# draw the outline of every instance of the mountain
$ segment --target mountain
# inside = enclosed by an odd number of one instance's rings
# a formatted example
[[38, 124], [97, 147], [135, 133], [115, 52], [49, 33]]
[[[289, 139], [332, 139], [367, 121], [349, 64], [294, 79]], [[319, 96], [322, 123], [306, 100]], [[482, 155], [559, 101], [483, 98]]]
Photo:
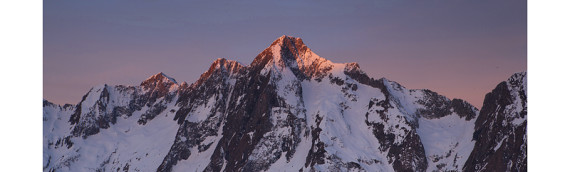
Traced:
[[[450, 99], [426, 89], [407, 89], [396, 82], [385, 79], [373, 79], [361, 70], [357, 63], [334, 63], [313, 53], [300, 38], [282, 36], [264, 50], [247, 66], [233, 60], [217, 59], [194, 84], [180, 83], [162, 73], [151, 76], [138, 86], [102, 85], [94, 87], [75, 105], [56, 105], [44, 99], [44, 171], [464, 171], [503, 169], [523, 170], [526, 165], [526, 73], [517, 74], [488, 95], [481, 111], [465, 101], [458, 99]], [[521, 103], [525, 110], [522, 116]], [[489, 127], [505, 123], [499, 127]]]
[[490, 93], [486, 94], [483, 106], [480, 113], [480, 117], [476, 120], [473, 138], [476, 142], [474, 148], [463, 170], [470, 171], [487, 171], [491, 170], [500, 171], [526, 171], [527, 159], [527, 137], [526, 133], [527, 119], [527, 87], [526, 72], [517, 73], [512, 76], [506, 81], [502, 82]]

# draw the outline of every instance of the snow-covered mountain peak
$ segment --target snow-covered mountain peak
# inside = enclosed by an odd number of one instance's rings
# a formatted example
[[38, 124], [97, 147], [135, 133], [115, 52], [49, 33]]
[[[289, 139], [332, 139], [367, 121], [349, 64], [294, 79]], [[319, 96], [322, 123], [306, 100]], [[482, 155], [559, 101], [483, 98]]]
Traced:
[[175, 79], [172, 78], [161, 72], [159, 73], [154, 75], [148, 78], [139, 85], [143, 88], [143, 90], [155, 92], [160, 92], [161, 95], [176, 90], [179, 86]]
[[260, 53], [253, 61], [250, 66], [257, 70], [266, 69], [263, 71], [270, 71], [272, 68], [281, 72], [287, 68], [291, 70], [296, 77], [301, 78], [312, 78], [316, 75], [319, 75], [331, 70], [334, 64], [330, 61], [317, 55], [308, 48], [304, 43], [301, 38], [298, 38], [284, 35], [276, 40], [267, 48]]
[[218, 58], [212, 63], [207, 71], [202, 74], [198, 80], [192, 85], [199, 85], [203, 82], [209, 78], [213, 76], [228, 76], [236, 74], [243, 70], [245, 67], [244, 65], [236, 61], [232, 60], [228, 60], [224, 58]]
[[143, 86], [159, 82], [161, 83], [165, 83], [178, 84], [176, 80], [173, 78], [168, 76], [162, 72], [156, 74], [151, 76], [143, 81], [141, 84], [141, 86]]
[[245, 66], [236, 61], [232, 60], [228, 60], [224, 58], [217, 58], [212, 64], [206, 73], [209, 73], [215, 70], [221, 70], [226, 71], [230, 73], [234, 73], [239, 71], [239, 70]]
[[290, 41], [295, 42], [297, 46], [305, 46], [301, 38], [289, 36], [287, 35], [282, 35], [282, 36], [276, 39], [271, 45], [272, 46], [277, 45], [281, 45], [285, 44], [286, 41]]
[[351, 73], [359, 73], [364, 74], [364, 73], [361, 69], [358, 63], [353, 62], [351, 63], [347, 63], [345, 67], [344, 71]]

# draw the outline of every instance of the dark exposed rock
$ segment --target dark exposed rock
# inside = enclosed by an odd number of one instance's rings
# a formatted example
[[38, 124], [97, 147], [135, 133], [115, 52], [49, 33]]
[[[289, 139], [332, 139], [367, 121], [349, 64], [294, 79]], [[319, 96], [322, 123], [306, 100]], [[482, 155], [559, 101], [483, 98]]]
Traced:
[[465, 120], [470, 120], [475, 118], [477, 114], [476, 115], [476, 111], [471, 107], [474, 107], [470, 105], [470, 104], [463, 100], [459, 99], [453, 99], [451, 102], [451, 107], [461, 118], [465, 117]]
[[451, 101], [445, 97], [438, 94], [432, 91], [428, 90], [424, 90], [424, 94], [426, 95], [424, 100], [419, 100], [418, 102], [426, 107], [425, 109], [421, 109], [420, 108], [419, 113], [421, 116], [429, 119], [440, 118], [451, 114]]
[[425, 151], [420, 139], [415, 130], [411, 130], [409, 135], [408, 133], [402, 144], [393, 144], [389, 150], [388, 155], [389, 161], [393, 161], [393, 166], [395, 171], [408, 171], [412, 172], [417, 171], [426, 171], [427, 167], [427, 160], [425, 155]]
[[[273, 87], [269, 82], [269, 77], [258, 75], [256, 76], [251, 76], [249, 81], [241, 82], [236, 83], [236, 90], [238, 95], [245, 95], [241, 105], [230, 111], [226, 120], [232, 123], [226, 122], [223, 129], [223, 135], [217, 148], [216, 151], [222, 149], [226, 152], [223, 158], [227, 161], [226, 170], [233, 171], [244, 167], [247, 161], [248, 156], [266, 132], [268, 132], [272, 125], [268, 115], [263, 115], [270, 111], [272, 107], [276, 107], [278, 100]], [[254, 132], [252, 140], [246, 133]], [[221, 161], [221, 160], [212, 159], [212, 162]], [[208, 166], [213, 166], [217, 164], [211, 164]], [[260, 88], [258, 89], [251, 89], [253, 88]]]
[[154, 105], [148, 110], [148, 111], [141, 115], [141, 117], [138, 121], [139, 124], [143, 125], [147, 123], [148, 121], [153, 119], [154, 118], [167, 108], [164, 104], [158, 103]]
[[[473, 135], [473, 140], [476, 141], [475, 146], [463, 168], [464, 171], [526, 171], [527, 158], [526, 151], [527, 147], [526, 138], [526, 72], [514, 74], [507, 82], [501, 82], [492, 92], [487, 94], [484, 101], [483, 106], [475, 124], [475, 131]], [[518, 106], [522, 107], [521, 109], [515, 108]]]
[[317, 114], [315, 121], [317, 125], [317, 127], [315, 128], [311, 128], [311, 135], [312, 139], [311, 144], [312, 144], [306, 159], [305, 166], [306, 167], [314, 166], [316, 164], [324, 164], [325, 152], [324, 147], [324, 143], [320, 141], [319, 136], [319, 135], [322, 130], [319, 126], [323, 118], [318, 115]]

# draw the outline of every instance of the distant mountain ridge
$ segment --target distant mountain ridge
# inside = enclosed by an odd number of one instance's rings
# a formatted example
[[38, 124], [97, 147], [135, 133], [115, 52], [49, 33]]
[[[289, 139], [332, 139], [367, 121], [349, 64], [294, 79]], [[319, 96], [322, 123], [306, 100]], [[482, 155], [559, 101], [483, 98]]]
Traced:
[[427, 89], [408, 89], [393, 81], [371, 78], [355, 63], [334, 63], [313, 53], [300, 38], [282, 36], [255, 57], [251, 64], [246, 66], [238, 62], [221, 58], [214, 61], [208, 70], [193, 84], [181, 83], [163, 73], [153, 75], [137, 86], [111, 86], [106, 84], [93, 87], [77, 105], [56, 105], [44, 99], [43, 128], [44, 171], [498, 171], [526, 171], [526, 72], [515, 74], [488, 94], [480, 111], [464, 100], [447, 98]]

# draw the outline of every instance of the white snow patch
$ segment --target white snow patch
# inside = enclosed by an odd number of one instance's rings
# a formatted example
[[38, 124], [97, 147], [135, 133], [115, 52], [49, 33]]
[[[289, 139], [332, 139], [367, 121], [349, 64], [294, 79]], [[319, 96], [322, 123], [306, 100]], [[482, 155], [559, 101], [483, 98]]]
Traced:
[[[453, 113], [453, 114], [436, 119], [431, 119], [419, 118], [419, 127], [417, 131], [423, 144], [428, 160], [428, 167], [427, 171], [437, 170], [436, 165], [443, 163], [447, 164], [444, 168], [460, 170], [473, 149], [475, 143], [472, 139], [472, 135], [474, 131], [475, 119], [467, 121], [463, 118], [460, 118], [457, 114]], [[458, 167], [453, 167], [454, 163]], [[434, 164], [434, 160], [438, 160]]]

